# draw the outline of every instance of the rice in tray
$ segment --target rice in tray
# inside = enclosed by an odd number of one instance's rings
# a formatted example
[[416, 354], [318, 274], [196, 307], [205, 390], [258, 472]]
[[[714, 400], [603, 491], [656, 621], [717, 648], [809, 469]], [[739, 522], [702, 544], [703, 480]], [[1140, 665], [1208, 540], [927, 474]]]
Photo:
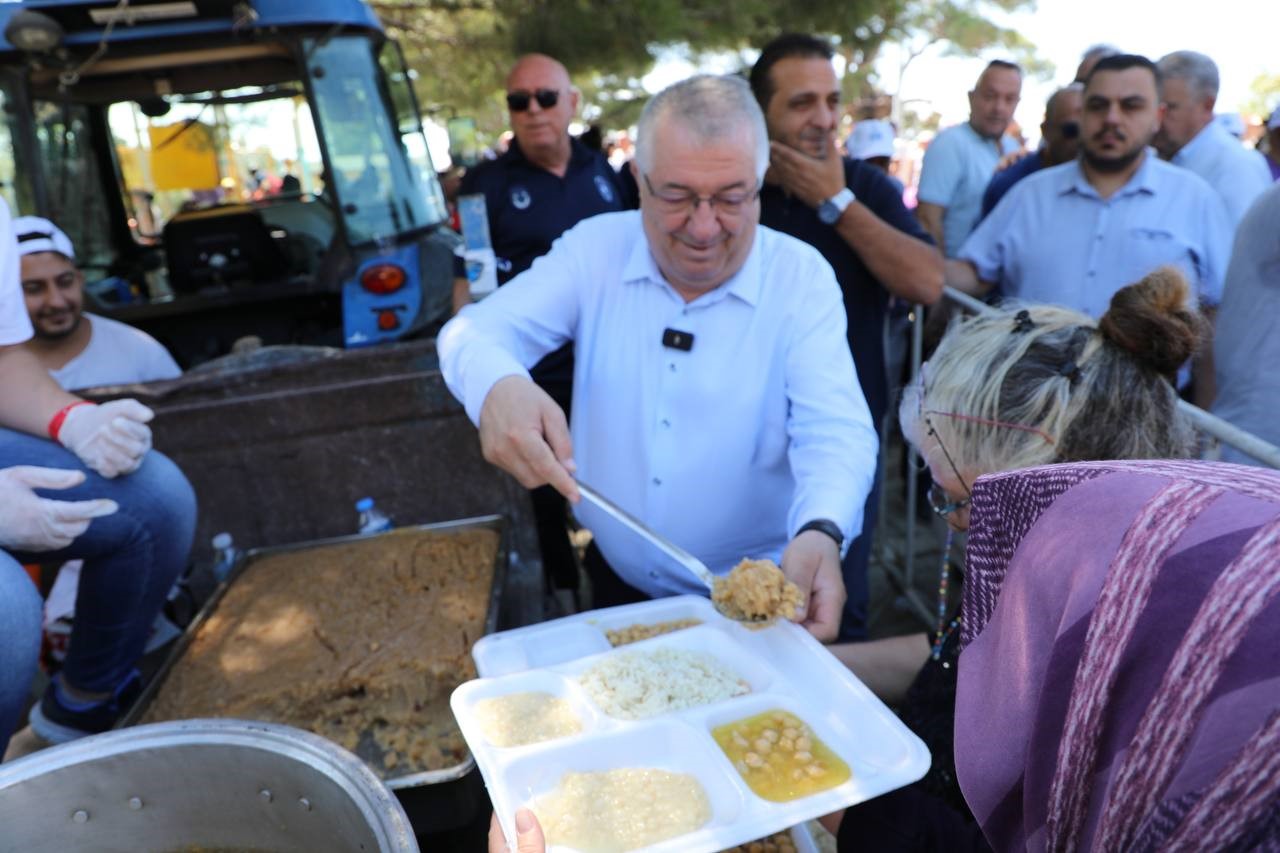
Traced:
[[666, 647], [651, 650], [622, 652], [605, 658], [579, 676], [580, 683], [597, 706], [611, 716], [623, 719], [638, 719], [720, 701], [750, 692], [750, 684], [712, 656], [703, 652]]

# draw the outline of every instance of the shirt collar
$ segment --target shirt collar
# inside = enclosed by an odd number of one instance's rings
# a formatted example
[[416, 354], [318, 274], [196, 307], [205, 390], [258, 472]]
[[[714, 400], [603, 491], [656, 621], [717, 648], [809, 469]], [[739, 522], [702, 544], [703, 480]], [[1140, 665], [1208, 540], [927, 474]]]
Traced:
[[[762, 286], [761, 277], [762, 262], [761, 257], [764, 226], [757, 225], [753, 239], [753, 244], [744, 265], [727, 281], [712, 291], [697, 298], [690, 304], [709, 304], [728, 296], [733, 296], [752, 306], [758, 303]], [[641, 230], [640, 239], [635, 241], [623, 269], [622, 278], [623, 283], [648, 281], [665, 287], [674, 295], [681, 298], [666, 280], [650, 250], [647, 235], [643, 230], [643, 219], [637, 218], [637, 225]], [[643, 217], [642, 211], [637, 217]]]
[[1228, 135], [1216, 122], [1212, 120], [1175, 153], [1171, 160], [1175, 165], [1185, 166], [1201, 153], [1201, 149], [1208, 149], [1215, 141], [1215, 131]]
[[[1125, 185], [1112, 198], [1140, 193], [1153, 194], [1157, 191], [1153, 162], [1157, 155], [1154, 150], [1149, 147], [1145, 151], [1143, 161], [1138, 169]], [[1081, 167], [1079, 157], [1067, 169], [1063, 169], [1058, 187], [1059, 196], [1074, 192], [1079, 195], [1097, 199], [1099, 195], [1089, 182]]]

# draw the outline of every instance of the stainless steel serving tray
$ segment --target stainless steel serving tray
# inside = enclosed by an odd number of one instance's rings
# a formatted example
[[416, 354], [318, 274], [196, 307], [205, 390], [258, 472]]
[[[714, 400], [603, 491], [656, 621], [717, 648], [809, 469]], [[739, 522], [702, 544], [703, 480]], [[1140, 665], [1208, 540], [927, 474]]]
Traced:
[[[443, 532], [488, 529], [498, 532], [499, 540], [483, 633], [487, 635], [496, 631], [509, 553], [508, 526], [503, 516], [490, 515], [444, 522], [397, 528], [385, 533], [351, 535], [250, 550], [241, 556], [224, 583], [212, 595], [176, 642], [163, 664], [131, 709], [118, 721], [116, 729], [135, 725], [153, 701], [176, 663], [183, 656], [203, 624], [216, 610], [226, 591], [256, 560], [270, 556], [367, 540], [402, 531]], [[414, 803], [404, 801], [416, 790], [461, 781], [476, 768], [474, 758], [469, 754], [457, 765], [437, 770], [424, 771], [384, 780], [384, 784], [401, 798], [410, 814], [411, 819], [415, 817]]]

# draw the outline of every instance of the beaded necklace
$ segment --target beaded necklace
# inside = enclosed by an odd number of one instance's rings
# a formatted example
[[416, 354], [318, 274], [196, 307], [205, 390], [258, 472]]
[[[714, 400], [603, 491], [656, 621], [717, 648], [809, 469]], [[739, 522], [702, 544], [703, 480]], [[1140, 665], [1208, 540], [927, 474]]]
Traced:
[[[939, 662], [943, 647], [950, 636], [960, 624], [961, 618], [959, 614], [947, 624], [946, 617], [950, 571], [949, 567], [951, 550], [953, 539], [953, 532], [948, 530], [941, 563], [938, 599], [937, 618], [937, 628], [931, 652], [932, 660]], [[949, 668], [949, 663], [943, 663], [944, 667]]]

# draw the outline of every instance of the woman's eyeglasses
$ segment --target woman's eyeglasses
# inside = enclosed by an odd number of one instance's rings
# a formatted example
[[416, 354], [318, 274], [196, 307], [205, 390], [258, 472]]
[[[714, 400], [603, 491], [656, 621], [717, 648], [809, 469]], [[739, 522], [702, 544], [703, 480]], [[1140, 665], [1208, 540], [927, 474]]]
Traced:
[[971, 498], [967, 496], [960, 500], [954, 500], [936, 483], [931, 483], [927, 491], [927, 499], [933, 512], [944, 519], [951, 514], [969, 506]]
[[529, 108], [532, 100], [536, 101], [541, 109], [550, 109], [558, 103], [560, 92], [554, 89], [540, 89], [532, 93], [525, 91], [507, 92], [506, 97], [506, 102], [509, 109], [514, 112], [523, 112]]

